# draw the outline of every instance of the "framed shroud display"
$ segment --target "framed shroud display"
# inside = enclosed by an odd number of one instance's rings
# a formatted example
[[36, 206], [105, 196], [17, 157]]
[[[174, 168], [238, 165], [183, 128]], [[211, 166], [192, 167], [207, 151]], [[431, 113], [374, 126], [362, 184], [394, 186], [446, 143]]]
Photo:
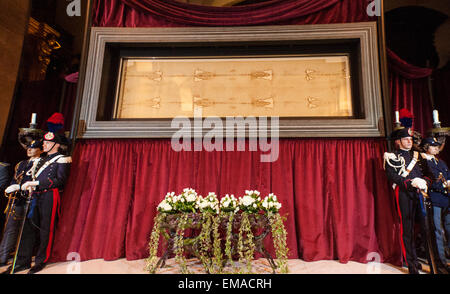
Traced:
[[[346, 24], [286, 26], [206, 28], [92, 28], [86, 78], [82, 97], [79, 138], [119, 138], [170, 137], [180, 129], [172, 127], [173, 118], [186, 118], [193, 121], [200, 114], [202, 118], [212, 117], [223, 119], [230, 117], [279, 117], [279, 137], [370, 137], [383, 136], [381, 91], [378, 62], [376, 23], [353, 23]], [[227, 133], [227, 124], [222, 124], [223, 134]], [[210, 132], [205, 127], [202, 132]]]

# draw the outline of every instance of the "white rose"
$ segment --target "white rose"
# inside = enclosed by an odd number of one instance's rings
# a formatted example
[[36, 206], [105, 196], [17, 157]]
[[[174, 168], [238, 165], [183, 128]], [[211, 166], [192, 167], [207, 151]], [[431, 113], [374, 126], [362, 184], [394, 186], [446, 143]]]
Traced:
[[188, 194], [186, 198], [187, 201], [189, 202], [193, 202], [197, 199], [196, 198], [195, 194]]
[[246, 206], [250, 206], [254, 201], [254, 199], [252, 197], [248, 196], [244, 196], [242, 200], [242, 203]]

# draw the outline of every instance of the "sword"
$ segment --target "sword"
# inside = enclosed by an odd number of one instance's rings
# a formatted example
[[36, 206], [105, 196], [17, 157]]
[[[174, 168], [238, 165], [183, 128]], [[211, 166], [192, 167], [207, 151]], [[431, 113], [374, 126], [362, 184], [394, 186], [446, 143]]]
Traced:
[[6, 218], [3, 230], [3, 236], [5, 232], [10, 218], [14, 213], [15, 202], [17, 198], [16, 199], [16, 195], [17, 191], [14, 192], [10, 193], [9, 195], [5, 193], [5, 196], [8, 197], [8, 202], [6, 207], [4, 211], [4, 214], [6, 214]]
[[420, 190], [420, 200], [422, 208], [422, 214], [424, 219], [425, 231], [427, 243], [428, 251], [430, 266], [432, 273], [437, 274], [437, 265], [435, 252], [435, 242], [433, 242], [433, 238], [431, 233], [433, 232], [432, 228], [434, 227], [434, 223], [432, 217], [432, 204], [429, 195], [424, 190]]
[[[5, 196], [8, 197], [8, 202], [6, 207], [4, 211], [5, 214], [7, 214], [3, 230], [3, 235], [6, 230], [10, 217], [14, 214], [15, 201], [18, 200], [16, 196], [18, 191], [14, 191], [16, 192], [9, 193], [9, 197], [5, 191]], [[21, 185], [22, 180], [24, 175], [24, 171], [20, 172], [22, 173], [17, 174], [17, 169], [16, 167], [15, 175], [14, 177], [17, 184]]]
[[24, 208], [24, 214], [20, 224], [20, 228], [17, 239], [16, 244], [16, 248], [15, 250], [13, 262], [11, 268], [10, 274], [13, 274], [14, 272], [16, 262], [18, 253], [20, 247], [21, 239], [25, 223], [27, 217], [28, 211], [32, 196], [33, 192], [33, 188], [31, 186], [28, 190], [28, 194], [26, 200], [26, 202]]

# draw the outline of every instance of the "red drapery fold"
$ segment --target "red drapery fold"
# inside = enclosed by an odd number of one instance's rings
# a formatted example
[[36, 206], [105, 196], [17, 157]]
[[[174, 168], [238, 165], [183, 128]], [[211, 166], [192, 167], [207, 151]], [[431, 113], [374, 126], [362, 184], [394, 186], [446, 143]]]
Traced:
[[432, 74], [433, 70], [429, 68], [422, 68], [412, 65], [408, 64], [407, 62], [403, 60], [396, 54], [391, 50], [387, 48], [388, 65], [390, 70], [394, 73], [403, 77], [407, 79], [417, 79], [429, 77]]
[[71, 174], [62, 202], [62, 215], [57, 229], [52, 261], [64, 261], [69, 252], [79, 252], [82, 260], [101, 258], [112, 260], [124, 257], [131, 260], [148, 257], [148, 244], [157, 205], [170, 190], [179, 193], [186, 187], [192, 187], [202, 194], [214, 191], [221, 196], [229, 192], [241, 197], [246, 189], [256, 189], [265, 195], [273, 191], [283, 204], [281, 214], [287, 214], [288, 245], [290, 249], [290, 258], [301, 258], [307, 261], [327, 259], [337, 259], [343, 262], [352, 261], [367, 262], [367, 253], [378, 252], [384, 262], [399, 264], [400, 258], [397, 218], [388, 184], [383, 172], [381, 155], [386, 149], [386, 142], [382, 139], [280, 139], [280, 157], [275, 163], [260, 163], [260, 152], [241, 151], [231, 152], [174, 152], [169, 139], [160, 140], [142, 139], [117, 140], [88, 140], [79, 142], [74, 153]]
[[233, 26], [283, 24], [305, 24], [355, 22], [370, 20], [366, 10], [369, 3], [365, 0], [275, 0], [256, 4], [231, 7], [209, 7], [182, 3], [172, 0], [95, 0], [93, 15], [93, 25], [107, 27], [156, 27], [185, 26]]
[[404, 108], [409, 109], [414, 116], [413, 128], [419, 132], [424, 136], [426, 136], [428, 131], [432, 126], [432, 109], [429, 90], [428, 77], [432, 74], [433, 70], [428, 68], [422, 68], [411, 65], [406, 62], [399, 57], [392, 51], [387, 49], [388, 56], [390, 91], [392, 103], [392, 113], [397, 110]]

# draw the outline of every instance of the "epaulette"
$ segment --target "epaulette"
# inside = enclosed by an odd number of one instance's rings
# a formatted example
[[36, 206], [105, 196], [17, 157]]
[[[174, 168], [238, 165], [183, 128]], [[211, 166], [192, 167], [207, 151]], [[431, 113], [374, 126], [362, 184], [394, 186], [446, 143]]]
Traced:
[[57, 160], [57, 163], [70, 163], [72, 162], [72, 158], [69, 156], [65, 156], [60, 158]]
[[392, 160], [397, 160], [397, 156], [393, 153], [385, 152], [383, 157], [384, 157], [383, 165], [383, 169], [385, 169], [385, 165], [387, 161]]
[[421, 157], [426, 160], [430, 160], [430, 161], [434, 158], [435, 158], [434, 156], [426, 154], [427, 153], [420, 153]]
[[0, 166], [7, 167], [10, 165], [8, 163], [0, 162]]

